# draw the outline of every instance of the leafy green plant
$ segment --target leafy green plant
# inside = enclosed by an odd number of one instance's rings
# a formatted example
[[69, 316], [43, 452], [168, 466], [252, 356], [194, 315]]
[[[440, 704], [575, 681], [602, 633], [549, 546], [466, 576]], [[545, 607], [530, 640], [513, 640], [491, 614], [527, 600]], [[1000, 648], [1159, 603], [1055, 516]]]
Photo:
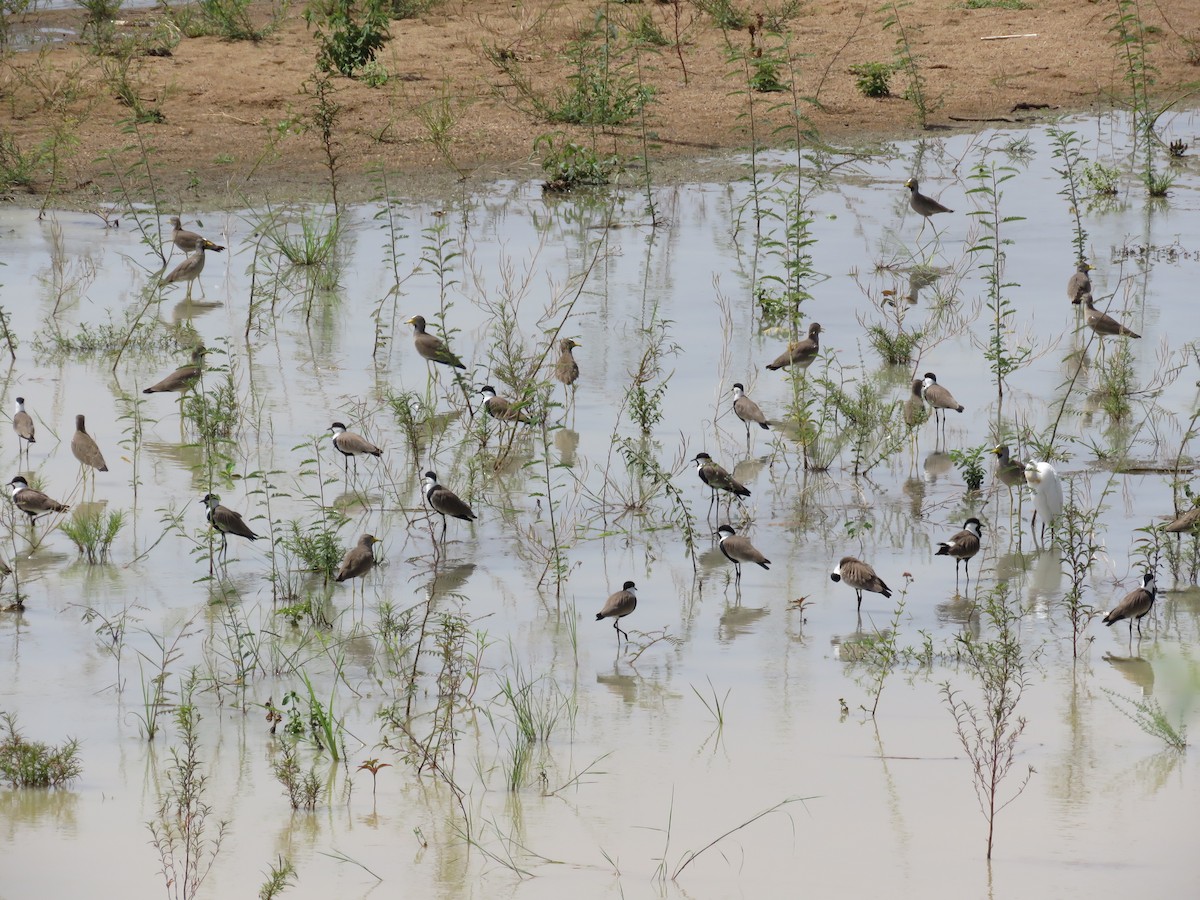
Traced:
[[1088, 624], [1097, 612], [1093, 606], [1085, 602], [1084, 593], [1091, 562], [1102, 549], [1102, 537], [1096, 528], [1104, 505], [1090, 503], [1081, 495], [1077, 478], [1071, 477], [1067, 479], [1066, 501], [1057, 525], [1061, 539], [1059, 544], [1064, 572], [1070, 583], [1063, 598], [1072, 629], [1072, 654], [1074, 659], [1078, 659], [1082, 641]]
[[[262, 23], [256, 23], [256, 19], [251, 14], [252, 0], [198, 0], [195, 19], [188, 22], [190, 29], [189, 36], [198, 36], [202, 34], [212, 34], [230, 41], [247, 41], [258, 43], [272, 34], [282, 24], [287, 8], [287, 0], [272, 0], [269, 17]], [[255, 5], [256, 10], [262, 6]]]
[[57, 747], [39, 742], [27, 740], [17, 727], [17, 718], [12, 714], [0, 710], [0, 782], [16, 788], [35, 788], [60, 787], [82, 775], [82, 766], [79, 756], [79, 741], [72, 739]]
[[1088, 234], [1082, 223], [1082, 184], [1084, 164], [1082, 153], [1085, 143], [1075, 132], [1052, 126], [1048, 132], [1053, 146], [1052, 157], [1060, 161], [1061, 168], [1054, 168], [1054, 172], [1063, 180], [1064, 184], [1058, 193], [1067, 200], [1073, 228], [1072, 244], [1074, 248], [1077, 262], [1086, 262]]
[[868, 341], [884, 362], [890, 365], [906, 365], [910, 363], [924, 336], [922, 331], [909, 332], [901, 326], [893, 330], [879, 324], [874, 324], [868, 327]]
[[761, 93], [773, 93], [784, 92], [788, 88], [780, 81], [780, 65], [775, 59], [765, 56], [752, 60], [751, 65], [750, 89]]
[[981, 488], [986, 475], [985, 454], [989, 448], [983, 445], [964, 450], [960, 449], [950, 449], [949, 454], [951, 459], [960, 472], [969, 491], [977, 491]]
[[696, 6], [711, 18], [716, 25], [723, 30], [735, 31], [746, 28], [750, 24], [751, 19], [749, 14], [737, 6], [730, 0], [693, 0]]
[[302, 771], [297, 755], [297, 748], [292, 742], [285, 741], [280, 752], [280, 757], [271, 763], [272, 771], [276, 779], [284, 788], [293, 810], [305, 809], [310, 810], [315, 809], [321, 790], [321, 779], [316, 775], [315, 768], [310, 767], [308, 771]]
[[856, 89], [864, 96], [870, 98], [885, 98], [891, 96], [890, 79], [896, 68], [895, 63], [868, 62], [850, 66], [849, 71], [855, 78]]
[[81, 555], [85, 556], [88, 563], [93, 565], [107, 560], [112, 544], [125, 522], [124, 512], [118, 510], [105, 513], [96, 507], [84, 510], [76, 510], [71, 518], [61, 523], [60, 528], [75, 545]]
[[305, 23], [316, 33], [319, 47], [317, 60], [319, 67], [328, 72], [336, 72], [352, 78], [357, 71], [375, 59], [375, 55], [389, 39], [388, 24], [389, 5], [382, 0], [311, 0], [304, 10]]
[[1090, 161], [1084, 164], [1081, 175], [1082, 182], [1092, 196], [1108, 197], [1117, 195], [1121, 174], [1120, 169], [1114, 166], [1109, 166], [1099, 162]]
[[919, 128], [927, 129], [929, 116], [941, 105], [940, 98], [931, 97], [928, 92], [920, 58], [914, 49], [912, 28], [901, 15], [901, 10], [910, 6], [910, 2], [889, 2], [880, 9], [886, 16], [883, 26], [885, 30], [893, 30], [895, 34], [895, 70], [904, 74], [906, 81], [904, 97], [911, 103]]
[[1154, 130], [1160, 112], [1152, 104], [1152, 97], [1159, 72], [1150, 60], [1150, 48], [1155, 31], [1142, 20], [1139, 0], [1115, 0], [1116, 10], [1106, 16], [1113, 47], [1124, 70], [1124, 80], [1128, 86], [1134, 144], [1133, 153], [1135, 157], [1141, 151], [1143, 183], [1152, 197], [1164, 197], [1175, 178], [1167, 173], [1158, 173], [1155, 168], [1156, 151], [1162, 142]]
[[534, 152], [541, 154], [543, 171], [547, 177], [542, 186], [545, 191], [553, 193], [564, 193], [582, 187], [593, 187], [608, 184], [620, 165], [619, 157], [615, 155], [604, 157], [592, 149], [576, 143], [562, 132], [542, 134], [534, 143]]
[[1157, 700], [1152, 697], [1137, 699], [1126, 697], [1106, 688], [1102, 688], [1116, 709], [1148, 735], [1162, 740], [1170, 749], [1180, 753], [1185, 752], [1187, 745], [1187, 730], [1185, 725], [1181, 724], [1177, 727], [1171, 722]]
[[641, 82], [637, 74], [619, 60], [620, 47], [616, 46], [605, 29], [605, 40], [600, 44], [587, 40], [574, 41], [568, 48], [566, 55], [574, 70], [567, 78], [568, 87], [555, 89], [546, 113], [549, 121], [564, 124], [599, 126], [621, 125], [637, 117], [654, 96], [653, 88]]

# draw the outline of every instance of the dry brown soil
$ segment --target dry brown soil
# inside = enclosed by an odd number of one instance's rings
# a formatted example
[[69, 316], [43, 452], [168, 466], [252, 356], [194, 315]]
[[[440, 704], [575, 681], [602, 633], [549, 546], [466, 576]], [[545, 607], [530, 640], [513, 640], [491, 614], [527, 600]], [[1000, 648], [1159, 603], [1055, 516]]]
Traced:
[[[748, 146], [751, 109], [759, 142], [778, 142], [771, 129], [785, 120], [781, 94], [747, 93], [743, 67], [730, 54], [752, 47], [748, 30], [724, 32], [691, 3], [599, 3], [595, 0], [448, 0], [419, 19], [392, 22], [390, 41], [379, 56], [391, 78], [379, 89], [340, 77], [333, 80], [339, 111], [334, 128], [344, 196], [367, 195], [370, 170], [381, 165], [422, 185], [464, 173], [476, 178], [536, 169], [535, 138], [560, 127], [538, 120], [513, 84], [489, 59], [484, 47], [503, 54], [542, 97], [567, 86], [571, 69], [563, 50], [605, 9], [613, 23], [630, 25], [646, 14], [673, 41], [678, 17], [681, 43], [625, 56], [617, 63], [657, 91], [645, 121], [659, 171], [715, 150]], [[314, 106], [305, 84], [313, 77], [316, 44], [296, 5], [287, 14], [283, 26], [262, 43], [231, 42], [215, 37], [182, 38], [170, 56], [134, 59], [128, 73], [144, 103], [160, 107], [166, 121], [141, 127], [141, 139], [153, 150], [151, 168], [170, 205], [230, 204], [324, 194], [328, 185], [318, 132], [302, 128]], [[976, 128], [985, 122], [1022, 122], [1070, 111], [1109, 107], [1126, 93], [1123, 64], [1109, 31], [1114, 0], [1029, 0], [1031, 10], [966, 9], [956, 0], [914, 0], [899, 11], [937, 107], [928, 118], [934, 128]], [[44, 163], [23, 202], [36, 202], [52, 189], [58, 203], [100, 207], [114, 198], [115, 180], [98, 158], [131, 142], [120, 125], [130, 112], [116, 101], [96, 55], [79, 41], [5, 55], [0, 65], [0, 138], [28, 154], [58, 129], [78, 140], [60, 156], [57, 181]], [[824, 140], [837, 143], [917, 134], [912, 103], [900, 98], [873, 100], [858, 95], [849, 66], [895, 59], [897, 29], [885, 29], [880, 0], [810, 0], [787, 22], [797, 95], [815, 100], [801, 106]], [[1161, 91], [1174, 93], [1199, 78], [1200, 0], [1142, 4], [1144, 22], [1153, 28], [1152, 58]], [[641, 122], [612, 129], [570, 129], [575, 139], [606, 152], [641, 153]], [[79, 12], [42, 12], [10, 24], [13, 31], [79, 25]], [[440, 151], [420, 111], [447, 111], [449, 141]], [[130, 12], [123, 29], [137, 31], [162, 13]], [[748, 11], [769, 11], [782, 5], [732, 0]], [[893, 90], [902, 92], [904, 76], [896, 75]]]

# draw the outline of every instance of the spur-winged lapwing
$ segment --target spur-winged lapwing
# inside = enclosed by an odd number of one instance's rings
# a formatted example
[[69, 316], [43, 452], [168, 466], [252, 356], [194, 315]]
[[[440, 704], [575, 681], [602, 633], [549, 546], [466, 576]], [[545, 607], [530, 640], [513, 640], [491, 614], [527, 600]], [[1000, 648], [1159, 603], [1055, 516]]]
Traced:
[[709, 514], [717, 497], [717, 491], [724, 491], [739, 497], [750, 496], [751, 491], [734, 478], [727, 470], [715, 463], [707, 453], [701, 452], [692, 460], [696, 463], [698, 477], [711, 491]]
[[520, 406], [505, 398], [498, 396], [495, 388], [490, 385], [486, 385], [479, 388], [479, 392], [483, 400], [483, 405], [490, 416], [500, 421], [512, 423], [533, 424], [535, 420], [525, 415], [522, 411]]
[[719, 546], [724, 556], [735, 565], [735, 584], [740, 583], [742, 562], [756, 564], [768, 570], [771, 561], [758, 551], [747, 538], [736, 534], [734, 528], [728, 524], [722, 524], [715, 533], [719, 538]]
[[460, 498], [452, 491], [438, 483], [437, 476], [433, 471], [425, 471], [424, 476], [424, 495], [427, 502], [434, 511], [440, 514], [443, 520], [443, 539], [445, 535], [447, 526], [447, 516], [471, 522], [477, 518], [467, 503]]
[[966, 574], [966, 580], [969, 586], [969, 560], [977, 554], [980, 548], [982, 524], [978, 518], [972, 517], [967, 519], [962, 530], [943, 542], [939, 542], [937, 551], [935, 555], [946, 555], [956, 559], [956, 589], [958, 585], [959, 565], [964, 563]]
[[770, 424], [758, 404], [748, 397], [744, 391], [744, 385], [736, 382], [731, 389], [734, 397], [733, 406], [734, 413], [743, 423], [746, 429], [748, 442], [750, 437], [750, 424], [757, 424], [761, 429], [769, 430]]
[[860, 612], [861, 607], [863, 591], [880, 593], [886, 598], [890, 598], [892, 594], [891, 590], [876, 573], [870, 565], [854, 557], [847, 556], [842, 558], [831, 574], [831, 580], [835, 582], [842, 581], [855, 590], [857, 595], [857, 607]]
[[1142, 635], [1140, 622], [1151, 610], [1157, 594], [1155, 575], [1149, 571], [1143, 575], [1143, 584], [1129, 593], [1110, 611], [1106, 614], [1102, 621], [1107, 626], [1124, 619], [1129, 619], [1129, 636], [1131, 641], [1134, 621], [1136, 620], [1140, 639]]
[[609, 596], [602, 609], [596, 616], [597, 622], [606, 618], [613, 618], [613, 626], [617, 633], [618, 648], [622, 634], [629, 641], [628, 634], [619, 627], [619, 620], [633, 612], [637, 605], [636, 587], [634, 581], [625, 581], [621, 590], [614, 593]]
[[31, 526], [38, 516], [52, 512], [64, 512], [68, 510], [69, 506], [53, 499], [41, 491], [30, 488], [25, 478], [21, 476], [15, 476], [10, 482], [13, 503], [23, 512], [28, 514]]
[[348, 472], [349, 461], [353, 459], [356, 469], [357, 465], [357, 457], [361, 455], [368, 455], [381, 458], [382, 451], [379, 447], [362, 437], [356, 434], [348, 432], [344, 423], [338, 421], [331, 424], [330, 428], [332, 436], [331, 441], [334, 448], [343, 455], [344, 469]]
[[24, 452], [28, 452], [29, 445], [36, 442], [34, 422], [24, 406], [26, 400], [22, 397], [15, 398], [16, 408], [12, 421], [13, 429], [19, 439], [18, 444], [20, 453], [23, 441]]
[[243, 519], [242, 515], [220, 504], [220, 497], [212, 493], [208, 493], [199, 501], [207, 506], [206, 517], [212, 527], [222, 535], [222, 541], [219, 556], [227, 555], [227, 536], [231, 534], [243, 537], [253, 542], [261, 537], [253, 532]]

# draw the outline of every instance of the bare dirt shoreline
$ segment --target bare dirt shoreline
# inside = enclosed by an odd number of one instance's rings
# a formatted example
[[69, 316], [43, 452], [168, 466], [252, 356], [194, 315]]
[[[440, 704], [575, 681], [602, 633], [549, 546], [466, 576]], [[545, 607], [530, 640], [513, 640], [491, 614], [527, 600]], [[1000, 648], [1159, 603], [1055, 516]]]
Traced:
[[[347, 199], [375, 194], [371, 172], [381, 167], [420, 186], [539, 171], [534, 145], [539, 135], [560, 130], [602, 152], [638, 158], [646, 136], [658, 178], [687, 174], [691, 158], [748, 145], [752, 135], [762, 145], [778, 144], [795, 132], [774, 133], [789, 121], [789, 94], [748, 92], [744, 64], [731, 56], [751, 50], [749, 30], [724, 31], [690, 3], [507, 2], [503, 0], [448, 0], [420, 18], [391, 23], [391, 39], [379, 55], [390, 80], [376, 89], [342, 77], [333, 78], [340, 194]], [[276, 32], [259, 43], [183, 37], [168, 56], [135, 58], [124, 71], [143, 103], [160, 109], [165, 121], [140, 127], [161, 202], [174, 209], [327, 196], [329, 177], [321, 142], [311, 126], [315, 39], [294, 6]], [[1110, 108], [1125, 93], [1124, 66], [1109, 29], [1116, 2], [1029, 0], [1034, 9], [967, 9], [953, 0], [916, 0], [899, 11], [935, 107], [928, 116], [932, 129], [979, 128], [990, 122], [1028, 122], [1073, 111]], [[120, 194], [109, 153], [134, 142], [121, 128], [130, 110], [116, 101], [101, 59], [80, 41], [5, 55], [0, 68], [0, 132], [9, 168], [14, 150], [27, 156], [53, 144], [59, 154], [38, 159], [29, 183], [8, 189], [14, 202], [37, 205], [52, 193], [53, 205], [95, 209], [112, 203]], [[787, 20], [791, 74], [804, 112], [823, 140], [836, 144], [918, 135], [913, 104], [899, 97], [874, 101], [859, 95], [849, 66], [895, 60], [897, 28], [885, 28], [879, 2], [813, 1]], [[645, 120], [609, 129], [561, 128], [532, 116], [511, 80], [490, 61], [484, 47], [503, 53], [543, 98], [570, 83], [565, 50], [598, 15], [604, 10], [618, 37], [644, 16], [666, 36], [675, 35], [677, 14], [682, 42], [620, 56], [621, 73], [656, 91]], [[1177, 97], [1200, 78], [1200, 0], [1143, 6], [1160, 91]], [[15, 35], [46, 27], [79, 29], [81, 11], [39, 13], [8, 24]], [[131, 12], [123, 31], [143, 32], [164, 15], [161, 11]], [[448, 139], [439, 150], [429, 116], [440, 118]], [[771, 53], [780, 37], [754, 38]], [[117, 157], [128, 166], [142, 155], [133, 150]], [[903, 76], [895, 75], [892, 90], [903, 91]], [[255, 11], [265, 21], [268, 5]]]

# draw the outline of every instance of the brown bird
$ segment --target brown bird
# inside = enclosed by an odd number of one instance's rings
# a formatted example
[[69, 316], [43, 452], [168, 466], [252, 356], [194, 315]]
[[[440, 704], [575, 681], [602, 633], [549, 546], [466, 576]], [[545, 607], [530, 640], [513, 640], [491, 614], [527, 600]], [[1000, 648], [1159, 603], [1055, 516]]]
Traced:
[[457, 355], [452, 352], [443, 340], [426, 332], [427, 324], [425, 318], [417, 314], [405, 322], [414, 326], [414, 344], [419, 355], [431, 362], [447, 365], [460, 369], [466, 369], [464, 365]]
[[355, 546], [346, 552], [335, 580], [339, 583], [366, 575], [376, 564], [372, 548], [378, 541], [372, 534], [363, 534]]
[[1127, 336], [1133, 338], [1140, 338], [1141, 336], [1120, 323], [1107, 314], [1096, 309], [1092, 295], [1088, 294], [1081, 298], [1086, 307], [1086, 324], [1097, 334], [1103, 336]]
[[370, 455], [376, 457], [381, 457], [382, 451], [379, 447], [356, 434], [348, 432], [345, 425], [341, 422], [334, 422], [330, 427], [332, 435], [331, 441], [334, 448], [343, 455], [344, 469], [348, 471], [349, 461], [353, 458], [356, 469], [358, 455]]
[[941, 213], [950, 213], [954, 211], [920, 192], [918, 180], [914, 177], [907, 180], [904, 185], [910, 190], [910, 207], [925, 219], [933, 215]]
[[555, 378], [565, 385], [570, 386], [576, 382], [580, 374], [579, 367], [573, 356], [573, 349], [583, 345], [572, 338], [562, 338], [558, 344], [560, 354], [555, 366]]
[[535, 420], [524, 415], [521, 410], [520, 406], [507, 399], [498, 396], [493, 386], [488, 385], [480, 388], [479, 392], [483, 399], [483, 404], [490, 416], [504, 422], [527, 424], [533, 424]]
[[173, 227], [172, 234], [172, 241], [175, 246], [186, 253], [193, 253], [202, 246], [208, 251], [221, 252], [225, 250], [224, 246], [218, 245], [204, 238], [195, 232], [183, 229], [179, 216], [171, 216], [169, 221]]
[[621, 590], [614, 593], [609, 596], [602, 609], [596, 616], [596, 622], [608, 618], [613, 618], [613, 626], [617, 633], [618, 649], [622, 634], [628, 643], [629, 635], [621, 629], [618, 624], [620, 619], [630, 614], [636, 609], [637, 603], [636, 587], [634, 581], [625, 581]]
[[856, 558], [848, 556], [842, 558], [831, 574], [831, 580], [835, 582], [842, 581], [856, 590], [858, 605], [857, 609], [861, 610], [863, 590], [882, 594], [885, 598], [890, 598], [892, 594], [891, 590], [879, 577], [870, 565]]
[[750, 496], [751, 492], [731, 475], [727, 470], [713, 462], [709, 454], [703, 452], [698, 454], [693, 460], [696, 464], [698, 477], [711, 491], [709, 514], [716, 499], [718, 490], [727, 492], [739, 497]]
[[71, 450], [76, 459], [83, 465], [102, 472], [107, 472], [108, 468], [101, 452], [94, 439], [86, 431], [84, 414], [76, 414], [76, 429], [71, 442]]
[[805, 370], [811, 365], [819, 353], [819, 336], [822, 330], [819, 323], [812, 322], [808, 330], [808, 337], [800, 341], [791, 343], [785, 352], [776, 358], [772, 363], [767, 365], [765, 369], [773, 371], [793, 365]]
[[200, 501], [207, 506], [206, 517], [212, 527], [222, 535], [222, 543], [219, 555], [227, 555], [227, 535], [231, 534], [243, 537], [253, 542], [259, 538], [244, 521], [242, 515], [220, 504], [220, 497], [208, 492]]
[[208, 352], [204, 346], [198, 346], [192, 350], [191, 364], [179, 368], [154, 385], [143, 390], [144, 395], [161, 392], [171, 392], [182, 393], [190, 389], [200, 377], [203, 370], [202, 366], [204, 355]]
[[962, 530], [947, 540], [938, 544], [938, 549], [935, 555], [947, 555], [956, 559], [956, 589], [958, 584], [958, 571], [960, 562], [965, 565], [966, 573], [966, 580], [969, 586], [969, 560], [977, 554], [980, 548], [980, 544], [982, 524], [978, 518], [972, 517], [967, 519]]
[[[1177, 535], [1177, 539], [1180, 534], [1194, 532], [1200, 522], [1200, 506], [1194, 506], [1193, 508], [1185, 512], [1165, 526], [1163, 530], [1168, 533], [1173, 533]], [[1200, 498], [1196, 501], [1200, 503]]]
[[1005, 445], [1001, 445], [988, 452], [997, 456], [998, 460], [996, 473], [1001, 482], [1010, 487], [1017, 486], [1022, 486], [1026, 484], [1025, 467], [1021, 461], [1011, 459], [1009, 448]]
[[924, 381], [918, 378], [912, 381], [910, 396], [905, 401], [903, 408], [903, 416], [905, 424], [911, 427], [916, 427], [928, 420], [928, 412], [922, 396]]
[[943, 429], [945, 424], [945, 410], [950, 409], [962, 413], [965, 409], [946, 388], [937, 383], [937, 376], [932, 372], [927, 372], [924, 376], [921, 393], [923, 399], [934, 411], [935, 420], [941, 410]]
[[[205, 247], [202, 242], [195, 251], [163, 278], [163, 284], [186, 282], [186, 298], [190, 298], [193, 284], [198, 279], [204, 268], [205, 262]], [[203, 294], [203, 285], [201, 289]]]
[[1102, 621], [1107, 626], [1124, 619], [1129, 619], [1129, 636], [1131, 641], [1134, 621], [1136, 619], [1140, 639], [1142, 635], [1140, 622], [1142, 618], [1150, 612], [1156, 597], [1156, 583], [1154, 573], [1149, 571], [1144, 574], [1142, 586], [1130, 592], [1109, 612], [1105, 616]]
[[16, 397], [16, 409], [12, 421], [13, 429], [19, 439], [19, 452], [21, 447], [21, 441], [25, 442], [24, 449], [27, 453], [30, 444], [36, 442], [35, 433], [35, 427], [31, 417], [24, 409], [25, 400], [23, 397]]
[[1081, 303], [1084, 297], [1091, 294], [1091, 285], [1089, 273], [1091, 266], [1084, 260], [1080, 260], [1076, 272], [1070, 277], [1067, 288], [1067, 294], [1072, 304], [1077, 305]]
[[755, 548], [747, 538], [736, 534], [732, 526], [728, 524], [722, 524], [716, 533], [719, 538], [719, 547], [726, 558], [733, 562], [735, 569], [735, 584], [740, 584], [741, 570], [741, 563], [754, 563], [768, 570], [771, 561]]
[[429, 471], [424, 473], [425, 495], [426, 500], [431, 508], [442, 516], [443, 522], [443, 528], [442, 537], [445, 537], [448, 516], [467, 521], [474, 521], [477, 517], [467, 503], [461, 499], [452, 491], [438, 483], [436, 473]]
[[769, 430], [769, 423], [758, 404], [745, 395], [743, 383], [734, 383], [732, 390], [734, 398], [733, 407], [735, 414], [743, 423], [746, 427], [748, 443], [750, 436], [750, 424], [755, 423], [765, 430]]
[[43, 492], [30, 488], [25, 478], [21, 476], [15, 476], [10, 482], [13, 503], [23, 512], [29, 516], [31, 526], [39, 515], [52, 512], [64, 512], [68, 510], [69, 506], [52, 499]]

